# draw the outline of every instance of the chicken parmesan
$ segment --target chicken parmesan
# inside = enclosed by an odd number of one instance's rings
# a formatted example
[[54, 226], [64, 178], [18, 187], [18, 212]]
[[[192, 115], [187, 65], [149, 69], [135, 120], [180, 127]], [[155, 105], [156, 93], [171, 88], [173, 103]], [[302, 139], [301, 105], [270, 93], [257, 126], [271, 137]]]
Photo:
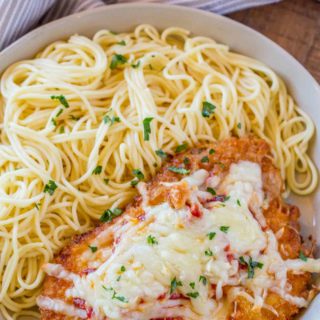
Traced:
[[154, 179], [147, 183], [143, 181], [143, 174], [135, 170], [140, 181], [137, 186], [139, 194], [132, 203], [125, 208], [107, 208], [101, 217], [101, 224], [88, 233], [77, 236], [55, 258], [53, 262], [42, 266], [47, 274], [42, 292], [37, 301], [43, 319], [160, 320], [180, 320], [231, 319], [235, 320], [274, 319], [290, 319], [309, 303], [317, 291], [311, 280], [311, 273], [320, 273], [320, 261], [312, 257], [312, 243], [303, 243], [299, 231], [299, 211], [297, 207], [285, 203], [282, 199], [283, 186], [281, 176], [275, 166], [267, 143], [260, 139], [248, 137], [239, 139], [231, 138], [223, 141], [177, 153], [174, 157], [162, 152], [162, 156], [168, 160]]

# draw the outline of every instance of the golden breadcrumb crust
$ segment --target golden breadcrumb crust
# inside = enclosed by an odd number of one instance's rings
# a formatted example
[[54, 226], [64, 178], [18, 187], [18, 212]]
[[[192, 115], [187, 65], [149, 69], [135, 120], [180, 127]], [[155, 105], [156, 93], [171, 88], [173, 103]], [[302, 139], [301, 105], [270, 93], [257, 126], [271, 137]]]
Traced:
[[[225, 176], [228, 172], [231, 164], [244, 160], [255, 162], [261, 165], [263, 181], [263, 189], [270, 202], [269, 208], [264, 210], [267, 226], [275, 233], [282, 228], [282, 235], [278, 240], [280, 253], [283, 259], [297, 258], [301, 249], [308, 256], [313, 254], [302, 246], [298, 223], [299, 211], [297, 207], [286, 204], [281, 198], [283, 187], [279, 171], [273, 164], [273, 160], [267, 143], [260, 139], [252, 137], [240, 138], [232, 138], [202, 147], [193, 148], [175, 156], [168, 160], [159, 172], [147, 185], [148, 194], [150, 199], [150, 204], [154, 205], [167, 200], [173, 208], [179, 208], [184, 205], [188, 196], [188, 191], [185, 186], [175, 187], [164, 187], [160, 182], [172, 182], [181, 179], [181, 175], [168, 171], [168, 166], [182, 166], [192, 172], [202, 168], [212, 172], [221, 177]], [[237, 298], [228, 318], [230, 320], [271, 320], [275, 319], [286, 320], [293, 319], [293, 316], [299, 312], [298, 308], [283, 299], [275, 293], [269, 293], [266, 298], [266, 302], [278, 312], [278, 316], [265, 309], [253, 309], [251, 303], [243, 297]], [[75, 236], [70, 243], [54, 258], [54, 263], [61, 264], [65, 269], [77, 274], [82, 274], [87, 272], [89, 260], [85, 260], [81, 254], [88, 250], [88, 246], [95, 240], [97, 236], [110, 227], [111, 223], [103, 223], [87, 233]], [[70, 282], [46, 275], [42, 296], [61, 299], [72, 304], [70, 299], [65, 298], [65, 290], [71, 286]], [[310, 274], [304, 273], [298, 275], [288, 274], [288, 281], [292, 287], [291, 294], [307, 298], [310, 279]], [[114, 220], [123, 219], [127, 214], [138, 219], [143, 213], [141, 206], [141, 197], [137, 196], [131, 204], [127, 206], [124, 214]], [[47, 310], [41, 308], [41, 319], [52, 320], [64, 320], [73, 318]], [[110, 235], [99, 244], [99, 248], [112, 247], [116, 240]], [[95, 254], [94, 259], [103, 261], [103, 257], [99, 257], [99, 254]], [[200, 161], [205, 156], [209, 157], [209, 162]], [[179, 320], [171, 318], [166, 320]]]

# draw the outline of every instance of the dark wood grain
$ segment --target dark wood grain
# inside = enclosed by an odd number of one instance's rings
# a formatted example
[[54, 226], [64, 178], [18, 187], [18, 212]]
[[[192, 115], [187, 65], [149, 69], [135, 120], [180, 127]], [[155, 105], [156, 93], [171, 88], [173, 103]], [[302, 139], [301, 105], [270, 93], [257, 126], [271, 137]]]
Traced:
[[279, 3], [255, 8], [235, 13], [228, 15], [233, 19], [243, 23], [262, 33], [277, 43], [290, 53], [306, 67], [320, 84], [320, 2], [315, 0], [285, 0]]

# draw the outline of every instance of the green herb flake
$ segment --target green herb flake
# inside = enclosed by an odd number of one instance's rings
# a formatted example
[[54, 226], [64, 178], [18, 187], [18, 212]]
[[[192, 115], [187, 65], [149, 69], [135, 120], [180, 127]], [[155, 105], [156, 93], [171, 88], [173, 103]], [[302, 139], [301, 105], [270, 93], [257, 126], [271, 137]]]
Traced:
[[35, 203], [35, 208], [38, 210], [40, 210], [40, 207], [41, 203]]
[[240, 121], [237, 125], [237, 128], [240, 129], [241, 129], [241, 125]]
[[206, 251], [205, 249], [205, 255], [208, 256], [213, 256], [213, 253], [211, 249], [207, 249]]
[[119, 275], [116, 280], [118, 283], [120, 281], [121, 277], [121, 275]]
[[179, 153], [186, 150], [188, 148], [188, 144], [187, 143], [183, 143], [183, 144], [177, 146], [175, 150], [175, 153]]
[[216, 195], [216, 193], [215, 189], [211, 188], [212, 187], [207, 187], [206, 191], [210, 193], [214, 196]]
[[118, 67], [118, 65], [125, 64], [127, 61], [127, 57], [126, 59], [123, 55], [119, 54], [116, 54], [112, 56], [112, 58], [111, 62], [110, 67], [112, 70]]
[[139, 181], [143, 180], [144, 179], [144, 175], [141, 171], [140, 169], [134, 169], [133, 171], [132, 169], [132, 174], [136, 177], [137, 177]]
[[239, 259], [239, 263], [242, 265], [247, 266], [248, 271], [248, 278], [251, 279], [254, 277], [254, 269], [257, 268], [262, 269], [263, 267], [263, 263], [257, 262], [258, 261], [253, 261], [252, 257], [249, 257], [249, 259], [247, 262], [243, 256], [240, 256]]
[[139, 68], [141, 62], [139, 59], [135, 64], [133, 63], [132, 62], [131, 67], [135, 69]]
[[65, 129], [64, 126], [61, 126], [59, 132], [61, 134], [65, 133]]
[[209, 157], [208, 156], [204, 156], [201, 160], [202, 163], [208, 163], [209, 161]]
[[120, 270], [121, 272], [125, 272], [126, 270], [125, 266], [121, 266]]
[[53, 100], [58, 100], [65, 108], [69, 108], [70, 107], [68, 102], [64, 95], [52, 95], [50, 98]]
[[122, 302], [127, 303], [128, 303], [128, 299], [127, 299], [123, 296], [118, 296], [114, 294], [114, 297], [113, 295], [112, 299], [116, 299]]
[[156, 155], [157, 155], [162, 159], [166, 159], [168, 157], [167, 153], [162, 150], [163, 149], [159, 149], [155, 151]]
[[199, 296], [199, 292], [190, 292], [186, 294], [188, 295], [187, 296], [191, 298], [197, 298]]
[[224, 202], [228, 201], [230, 198], [230, 196], [225, 196], [224, 198]]
[[239, 199], [236, 200], [238, 201], [236, 201], [238, 206], [242, 207], [241, 206], [241, 203]]
[[211, 103], [207, 101], [205, 101], [203, 102], [202, 115], [203, 117], [207, 117], [207, 118], [211, 116], [212, 113], [213, 115], [215, 108], [216, 110], [216, 106]]
[[222, 226], [218, 229], [221, 229], [219, 230], [225, 233], [227, 233], [230, 227], [228, 226]]
[[182, 282], [177, 280], [175, 276], [171, 281], [170, 288], [170, 294], [171, 294], [175, 291], [178, 286], [182, 286]]
[[117, 122], [119, 123], [121, 121], [119, 117], [112, 116], [111, 118], [111, 116], [107, 114], [107, 116], [106, 114], [103, 118], [103, 120], [105, 124], [109, 124], [110, 126]]
[[308, 258], [307, 258], [304, 254], [300, 249], [299, 255], [299, 259], [306, 262]]
[[193, 290], [195, 287], [195, 282], [190, 282], [189, 285]]
[[99, 165], [92, 171], [92, 174], [97, 175], [101, 173], [102, 171], [102, 167], [103, 166]]
[[147, 237], [147, 243], [151, 245], [159, 244], [158, 243], [158, 242], [154, 236], [150, 235]]
[[119, 208], [114, 208], [116, 209], [109, 209], [105, 210], [103, 214], [101, 215], [100, 220], [102, 222], [110, 222], [115, 218], [119, 216], [123, 211], [123, 210]]
[[104, 180], [103, 178], [104, 183], [107, 184], [109, 183], [110, 179], [105, 178]]
[[209, 239], [210, 240], [211, 240], [216, 236], [216, 232], [209, 232], [207, 235]]
[[210, 149], [209, 152], [210, 156], [211, 155], [215, 153], [215, 150], [214, 149]]
[[54, 126], [58, 126], [57, 125], [55, 118], [52, 118], [51, 121]]
[[95, 253], [97, 250], [98, 249], [97, 246], [88, 245], [90, 246], [87, 246], [91, 249], [92, 253]]
[[150, 124], [153, 119], [153, 117], [148, 117], [143, 120], [144, 136], [144, 141], [149, 141], [150, 137], [151, 129]]
[[60, 116], [62, 114], [63, 110], [62, 107], [60, 110], [59, 108], [58, 114], [57, 112], [56, 117]]
[[153, 68], [151, 64], [149, 64], [149, 69], [152, 70], [153, 70]]
[[190, 159], [187, 157], [185, 157], [183, 161], [184, 164], [186, 165], [190, 164]]
[[135, 179], [130, 182], [130, 183], [132, 187], [135, 187], [139, 182], [139, 180], [137, 179]]
[[56, 181], [50, 180], [49, 181], [45, 186], [44, 189], [44, 193], [50, 193], [48, 194], [53, 195], [54, 192], [57, 188], [58, 187], [56, 183], [54, 182]]
[[190, 173], [190, 170], [184, 168], [172, 166], [168, 167], [168, 170], [172, 172], [184, 175], [186, 175]]
[[119, 44], [117, 45], [125, 46], [126, 44], [127, 43], [123, 40], [122, 40], [116, 44]]
[[207, 278], [205, 276], [201, 275], [199, 277], [199, 282], [202, 282], [203, 285], [206, 285], [207, 283]]

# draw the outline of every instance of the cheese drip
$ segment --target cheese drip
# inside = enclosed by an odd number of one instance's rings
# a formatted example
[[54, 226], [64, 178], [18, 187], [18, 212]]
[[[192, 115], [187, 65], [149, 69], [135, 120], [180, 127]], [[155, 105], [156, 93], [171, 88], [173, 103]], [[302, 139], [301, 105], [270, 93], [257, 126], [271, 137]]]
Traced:
[[[191, 191], [190, 200], [191, 206], [198, 206], [201, 216], [193, 216], [191, 208], [186, 206], [178, 210], [171, 207], [166, 202], [155, 206], [147, 206], [147, 195], [143, 193], [143, 208], [145, 212], [145, 220], [138, 223], [132, 222], [114, 225], [115, 238], [120, 239], [109, 258], [94, 272], [84, 277], [70, 274], [55, 265], [48, 265], [46, 271], [57, 277], [66, 277], [73, 282], [74, 286], [66, 292], [68, 297], [78, 297], [83, 299], [93, 308], [96, 319], [133, 319], [146, 320], [159, 317], [180, 317], [197, 320], [214, 319], [225, 319], [231, 299], [223, 296], [222, 288], [227, 285], [232, 286], [229, 294], [235, 298], [238, 294], [246, 296], [245, 288], [250, 289], [254, 295], [251, 299], [256, 306], [269, 308], [264, 303], [263, 297], [268, 290], [276, 292], [292, 303], [302, 306], [306, 304], [305, 299], [289, 296], [286, 286], [286, 274], [291, 265], [295, 270], [316, 269], [320, 267], [319, 261], [292, 263], [285, 263], [279, 254], [277, 241], [272, 231], [263, 231], [260, 225], [266, 225], [260, 209], [265, 206], [260, 166], [255, 163], [244, 161], [231, 165], [229, 173], [221, 183], [217, 176], [214, 180], [219, 193], [223, 192], [226, 196], [215, 199], [206, 190], [212, 179], [205, 170], [200, 170], [176, 183], [170, 185], [188, 182]], [[248, 272], [239, 268], [241, 257], [260, 263], [260, 267], [254, 269], [254, 277], [248, 279]]]

